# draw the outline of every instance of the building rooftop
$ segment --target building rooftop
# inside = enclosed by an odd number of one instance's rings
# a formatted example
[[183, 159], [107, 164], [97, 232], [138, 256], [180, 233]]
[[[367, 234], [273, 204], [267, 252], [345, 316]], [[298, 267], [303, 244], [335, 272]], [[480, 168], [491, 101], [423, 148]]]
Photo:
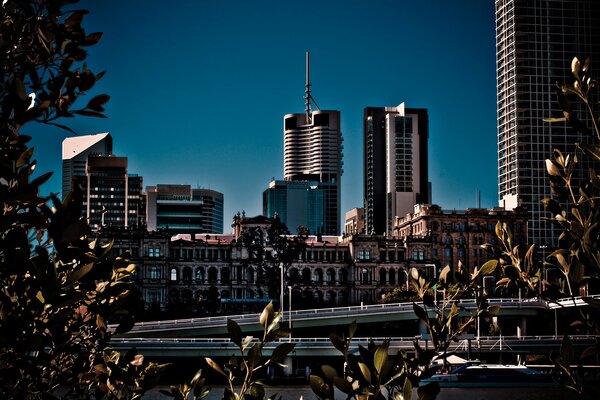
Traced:
[[62, 147], [62, 159], [65, 160], [75, 157], [82, 152], [109, 136], [111, 135], [107, 132], [105, 133], [87, 135], [67, 138], [63, 140]]

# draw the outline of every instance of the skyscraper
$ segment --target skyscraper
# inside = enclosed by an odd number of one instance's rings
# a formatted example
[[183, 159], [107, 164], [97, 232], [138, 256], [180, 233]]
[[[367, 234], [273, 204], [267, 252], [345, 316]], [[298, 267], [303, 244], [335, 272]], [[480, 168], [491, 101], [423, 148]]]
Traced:
[[[322, 203], [316, 204], [314, 196], [306, 196], [311, 199], [309, 204], [305, 204], [308, 208], [307, 215], [313, 215], [320, 214], [316, 218], [322, 219], [314, 226], [322, 226], [322, 232], [313, 232], [328, 235], [338, 235], [340, 230], [340, 190], [342, 170], [342, 139], [340, 125], [340, 112], [332, 110], [313, 110], [312, 105], [314, 101], [311, 95], [309, 73], [309, 53], [306, 57], [305, 113], [299, 114], [288, 114], [284, 116], [284, 181], [305, 182], [312, 187], [318, 187], [322, 194]], [[268, 204], [263, 204], [263, 210], [272, 209]], [[297, 189], [297, 185], [290, 185], [289, 190]], [[271, 198], [265, 195], [264, 200], [267, 201]], [[281, 190], [287, 190], [284, 186], [280, 185]], [[292, 231], [297, 227], [289, 226]]]
[[[564, 152], [573, 152], [575, 143], [588, 140], [564, 124], [548, 124], [542, 120], [548, 117], [563, 116], [555, 95], [556, 83], [571, 83], [570, 62], [574, 56], [590, 57], [593, 65], [600, 65], [600, 0], [496, 0], [497, 101], [498, 135], [498, 194], [500, 205], [509, 209], [519, 205], [525, 206], [530, 212], [528, 231], [530, 242], [543, 246], [555, 247], [558, 234], [552, 225], [543, 219], [549, 217], [540, 201], [551, 194], [544, 159], [551, 158], [554, 147]], [[580, 176], [585, 176], [586, 165], [581, 165]], [[579, 113], [582, 119], [586, 115]]]
[[431, 192], [428, 180], [428, 109], [409, 109], [403, 103], [395, 107], [367, 107], [364, 111], [364, 182], [366, 225], [366, 233], [386, 234], [392, 235], [394, 217], [405, 215], [413, 210], [416, 203], [431, 203]]
[[146, 187], [147, 197], [147, 218], [148, 230], [167, 229], [173, 233], [214, 233], [219, 234], [223, 233], [223, 193], [208, 189], [193, 189], [190, 185], [170, 184], [160, 184], [156, 186], [150, 186]]
[[107, 133], [70, 137], [63, 140], [62, 147], [63, 174], [62, 177], [62, 199], [71, 191], [73, 180], [77, 177], [85, 177], [86, 173], [86, 164], [88, 156], [93, 154], [98, 155], [110, 155], [112, 152], [112, 136]]

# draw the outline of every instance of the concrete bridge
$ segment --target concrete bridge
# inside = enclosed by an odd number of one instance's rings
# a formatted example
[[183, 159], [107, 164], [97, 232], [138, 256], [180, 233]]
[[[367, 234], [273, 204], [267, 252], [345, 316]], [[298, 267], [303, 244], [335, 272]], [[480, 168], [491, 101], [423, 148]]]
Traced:
[[[235, 344], [228, 339], [218, 338], [119, 338], [111, 340], [111, 344], [118, 350], [125, 350], [135, 347], [142, 355], [155, 357], [228, 357], [234, 354], [239, 354], [239, 350]], [[452, 342], [448, 351], [466, 355], [470, 349], [479, 353], [491, 353], [498, 354], [502, 352], [515, 354], [538, 353], [548, 353], [554, 350], [559, 350], [562, 338], [555, 336], [512, 336], [504, 337], [498, 336], [480, 337], [479, 340], [470, 335], [457, 342]], [[280, 343], [295, 342], [294, 355], [304, 357], [324, 357], [341, 356], [340, 352], [335, 349], [328, 338], [286, 338], [265, 345], [263, 356], [270, 356], [272, 352]], [[427, 342], [420, 336], [414, 337], [402, 337], [390, 338], [390, 354], [400, 350], [410, 353], [414, 351], [414, 344], [416, 340], [422, 348], [426, 348]], [[584, 347], [596, 345], [598, 338], [594, 336], [569, 336], [575, 347]], [[366, 347], [371, 339], [367, 338], [354, 338], [350, 348], [350, 352], [358, 352], [358, 344]], [[381, 343], [385, 338], [372, 338], [377, 343]]]
[[[374, 305], [298, 310], [284, 313], [284, 320], [286, 324], [291, 319], [295, 328], [315, 327], [337, 325], [349, 325], [353, 320], [360, 324], [408, 320], [417, 320], [413, 308], [413, 302], [407, 303], [379, 304]], [[197, 337], [215, 337], [227, 334], [227, 319], [233, 319], [241, 326], [244, 332], [257, 332], [263, 329], [258, 323], [259, 314], [236, 315], [186, 319], [143, 322], [136, 323], [132, 330], [118, 337], [133, 337], [137, 338], [146, 337], [176, 338]], [[490, 306], [496, 305], [500, 306], [500, 316], [535, 316], [540, 312], [550, 309], [549, 302], [538, 299], [525, 299], [499, 298], [487, 300]], [[456, 301], [463, 316], [476, 311], [476, 303], [474, 298]], [[429, 309], [429, 315], [433, 317], [433, 310]], [[565, 302], [565, 306], [570, 305], [570, 300]]]

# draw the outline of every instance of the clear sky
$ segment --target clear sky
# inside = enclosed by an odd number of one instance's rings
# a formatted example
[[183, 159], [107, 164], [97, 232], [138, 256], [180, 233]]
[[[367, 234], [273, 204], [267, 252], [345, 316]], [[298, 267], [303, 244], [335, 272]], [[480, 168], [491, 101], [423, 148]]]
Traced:
[[[447, 209], [475, 207], [477, 189], [481, 190], [482, 207], [497, 206], [497, 174], [494, 5], [492, 0], [370, 0], [316, 1], [180, 0], [169, 2], [151, 0], [85, 1], [80, 4], [91, 12], [83, 19], [87, 32], [104, 31], [102, 42], [91, 48], [88, 64], [93, 71], [107, 71], [91, 94], [108, 93], [107, 119], [80, 117], [65, 121], [81, 135], [109, 131], [114, 138], [114, 154], [129, 157], [129, 172], [143, 175], [145, 186], [160, 183], [179, 183], [219, 190], [225, 197], [224, 231], [229, 233], [232, 214], [244, 210], [251, 216], [262, 212], [262, 194], [272, 177], [283, 178], [283, 115], [304, 111], [304, 51], [311, 51], [311, 76], [313, 95], [321, 109], [341, 110], [345, 170], [342, 179], [342, 213], [363, 204], [362, 115], [365, 106], [395, 106], [404, 101], [407, 107], [428, 108], [430, 121], [429, 144], [430, 180], [433, 186], [433, 202]], [[33, 135], [40, 172], [56, 171], [44, 190], [58, 193], [61, 189], [61, 142], [69, 133], [54, 128], [25, 127], [25, 132]]]

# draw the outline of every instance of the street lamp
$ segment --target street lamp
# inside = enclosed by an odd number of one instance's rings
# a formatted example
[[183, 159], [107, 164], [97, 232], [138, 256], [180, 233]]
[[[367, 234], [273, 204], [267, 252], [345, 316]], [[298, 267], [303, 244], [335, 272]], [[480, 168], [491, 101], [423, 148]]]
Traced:
[[[548, 246], [544, 244], [545, 245], [540, 245], [540, 249], [542, 250], [542, 268], [540, 276], [540, 283], [539, 288], [540, 298], [545, 288], [545, 280], [547, 280], [547, 271], [545, 268], [546, 250]], [[544, 277], [545, 274], [545, 279]]]
[[280, 263], [279, 268], [280, 266], [280, 311], [283, 317], [284, 311], [284, 304], [283, 306], [284, 300], [284, 267], [283, 263]]
[[[291, 332], [292, 327], [292, 286], [287, 286], [288, 292], [288, 326]], [[291, 333], [290, 334], [290, 340], [291, 338]]]

